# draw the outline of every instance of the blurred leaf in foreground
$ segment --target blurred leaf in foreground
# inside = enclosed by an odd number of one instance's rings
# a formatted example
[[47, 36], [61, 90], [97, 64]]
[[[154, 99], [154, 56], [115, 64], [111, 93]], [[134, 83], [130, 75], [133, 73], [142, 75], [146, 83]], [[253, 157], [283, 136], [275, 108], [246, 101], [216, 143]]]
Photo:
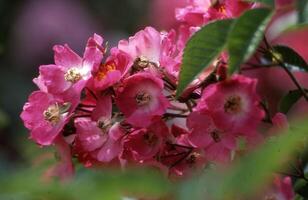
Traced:
[[163, 197], [170, 189], [169, 182], [160, 174], [155, 172], [143, 169], [141, 170], [129, 170], [126, 172], [122, 172], [118, 170], [112, 170], [92, 171], [88, 170], [81, 170], [71, 182], [64, 183], [60, 183], [56, 181], [46, 182], [42, 181], [40, 174], [37, 170], [23, 170], [17, 173], [2, 175], [3, 178], [0, 181], [0, 199], [18, 198], [19, 199], [38, 199], [51, 200], [55, 199], [59, 200], [63, 199], [68, 200], [99, 200], [104, 199], [108, 200], [119, 199], [124, 196], [143, 197]]
[[307, 142], [307, 136], [308, 128], [307, 119], [300, 122], [290, 124], [291, 128], [280, 135], [269, 140], [257, 150], [244, 157], [236, 164], [226, 171], [212, 170], [208, 171], [201, 176], [197, 177], [189, 182], [183, 183], [180, 187], [179, 199], [184, 199], [190, 195], [191, 199], [203, 199], [207, 197], [212, 200], [237, 199], [247, 199], [269, 183], [273, 174], [274, 173], [283, 170], [283, 166], [286, 166], [286, 162], [290, 161], [292, 155], [296, 149], [303, 149], [301, 145]]

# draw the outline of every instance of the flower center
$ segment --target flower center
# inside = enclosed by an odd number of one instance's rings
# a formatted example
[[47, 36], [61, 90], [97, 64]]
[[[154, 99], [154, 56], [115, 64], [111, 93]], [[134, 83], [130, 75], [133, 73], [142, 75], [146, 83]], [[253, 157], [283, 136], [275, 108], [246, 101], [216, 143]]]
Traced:
[[64, 75], [65, 80], [69, 82], [74, 83], [78, 82], [82, 77], [78, 69], [74, 67], [69, 69], [68, 69], [66, 73]]
[[60, 109], [57, 103], [52, 105], [51, 105], [43, 112], [44, 118], [47, 121], [54, 125], [57, 124], [60, 120]]
[[107, 119], [103, 120], [98, 120], [98, 127], [104, 132], [102, 133], [107, 133], [110, 128], [111, 128], [112, 124], [111, 120]]
[[136, 71], [142, 71], [143, 69], [152, 67], [156, 68], [160, 65], [156, 63], [151, 61], [147, 58], [143, 56], [139, 56], [141, 57], [136, 58], [133, 65], [133, 69]]
[[150, 132], [146, 132], [143, 136], [143, 138], [146, 144], [150, 145], [148, 146], [154, 146], [158, 141], [158, 137], [154, 134], [156, 133]]
[[116, 66], [114, 62], [110, 62], [110, 63], [101, 64], [99, 68], [99, 70], [97, 74], [96, 73], [96, 78], [100, 81], [104, 79], [108, 73], [115, 70], [116, 68]]
[[240, 96], [232, 96], [228, 98], [224, 105], [224, 111], [227, 113], [232, 114], [236, 114], [240, 112], [242, 108], [242, 101]]
[[218, 130], [214, 130], [210, 132], [210, 134], [212, 138], [214, 141], [215, 142], [217, 143], [221, 141], [221, 139], [220, 132]]
[[193, 167], [196, 162], [198, 158], [199, 156], [200, 158], [200, 154], [196, 152], [194, 152], [190, 154], [186, 159], [186, 163], [187, 163], [189, 167]]
[[48, 107], [43, 113], [44, 119], [49, 122], [53, 125], [55, 125], [59, 122], [61, 118], [61, 114], [67, 113], [71, 106], [71, 103], [67, 102], [65, 103], [63, 103], [60, 107], [58, 103], [53, 104]]
[[219, 13], [226, 14], [226, 7], [224, 3], [222, 3], [218, 0], [213, 0], [211, 5], [212, 7], [213, 8], [219, 12]]
[[148, 105], [151, 100], [151, 95], [146, 92], [139, 92], [135, 97], [136, 102], [138, 106], [143, 106]]

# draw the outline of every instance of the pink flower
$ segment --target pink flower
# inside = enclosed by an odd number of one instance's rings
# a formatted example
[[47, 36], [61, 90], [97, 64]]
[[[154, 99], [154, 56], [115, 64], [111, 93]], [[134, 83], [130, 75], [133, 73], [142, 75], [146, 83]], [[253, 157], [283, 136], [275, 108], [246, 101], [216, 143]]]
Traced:
[[187, 125], [191, 132], [188, 137], [188, 139], [193, 146], [197, 148], [201, 148], [205, 150], [205, 154], [206, 158], [213, 161], [226, 162], [230, 161], [231, 157], [231, 151], [236, 149], [236, 138], [238, 134], [232, 130], [224, 129], [217, 126], [212, 119], [209, 111], [205, 111], [199, 112], [192, 112], [189, 116], [187, 120]]
[[76, 139], [75, 143], [74, 150], [77, 154], [80, 161], [85, 164], [86, 167], [89, 167], [100, 162], [110, 162], [117, 157], [118, 157], [122, 150], [121, 140], [123, 133], [120, 127], [119, 123], [112, 125], [110, 120], [101, 121], [97, 122], [86, 119], [80, 119], [75, 123], [76, 127]]
[[65, 99], [56, 98], [50, 94], [45, 93], [41, 91], [34, 91], [30, 96], [27, 103], [23, 106], [23, 111], [20, 116], [24, 122], [25, 127], [31, 131], [31, 139], [35, 140], [38, 144], [43, 145], [49, 145], [53, 143], [55, 138], [59, 135], [65, 124], [67, 123], [72, 112], [76, 106], [70, 102], [65, 101]]
[[292, 181], [290, 177], [278, 178], [278, 176], [275, 180], [275, 185], [277, 189], [278, 193], [277, 195], [282, 197], [278, 200], [293, 200], [295, 196], [292, 185]]
[[198, 103], [197, 110], [201, 110], [206, 109], [210, 112], [214, 122], [217, 126], [222, 127], [227, 130], [233, 129], [238, 131], [243, 132], [255, 129], [258, 124], [260, 123], [264, 116], [264, 112], [259, 105], [260, 103], [260, 99], [256, 92], [256, 88], [257, 80], [249, 78], [239, 75], [234, 75], [231, 79], [216, 83], [209, 86], [204, 89], [200, 102]]
[[295, 0], [277, 0], [275, 1], [276, 5], [276, 10], [278, 6], [278, 8], [281, 8], [288, 6], [291, 6], [295, 4]]
[[129, 55], [124, 52], [121, 51], [116, 48], [112, 48], [111, 51], [111, 55], [107, 58], [105, 63], [99, 65], [93, 68], [92, 74], [93, 76], [92, 83], [94, 88], [98, 90], [103, 90], [109, 87], [114, 85], [116, 83], [125, 75], [126, 75], [131, 66], [130, 63], [130, 59]]
[[272, 119], [273, 125], [279, 129], [283, 129], [288, 128], [289, 125], [287, 117], [285, 114], [279, 112], [277, 113], [276, 113], [274, 117]]
[[83, 58], [79, 57], [75, 52], [68, 47], [68, 45], [58, 45], [54, 46], [55, 56], [54, 55], [55, 64], [49, 65], [44, 65], [40, 66], [40, 76], [33, 80], [38, 86], [41, 90], [54, 94], [59, 94], [64, 92], [72, 88], [79, 94], [83, 88], [86, 84], [91, 75], [91, 71], [93, 67], [99, 65], [103, 57], [104, 50], [101, 46], [103, 39], [95, 33], [93, 37], [89, 38], [84, 54]]
[[172, 125], [171, 130], [172, 136], [169, 137], [163, 149], [159, 155], [159, 159], [162, 164], [169, 168], [169, 175], [173, 178], [174, 174], [177, 179], [179, 176], [183, 177], [187, 177], [196, 171], [204, 169], [205, 165], [207, 161], [204, 154], [204, 150], [200, 148], [196, 148], [193, 146], [191, 144], [188, 137], [189, 133], [186, 129], [179, 127], [176, 125]]
[[162, 149], [165, 142], [168, 137], [169, 132], [168, 128], [164, 122], [160, 119], [155, 118], [152, 122], [149, 127], [145, 128], [138, 129], [128, 134], [124, 141], [124, 145], [125, 149], [131, 152], [134, 159], [140, 161], [151, 159]]
[[269, 199], [286, 200], [292, 200], [296, 197], [295, 196], [292, 186], [292, 181], [290, 177], [285, 177], [283, 178], [276, 176], [273, 182], [274, 183], [270, 192], [269, 192], [265, 195], [265, 199]]
[[[206, 158], [204, 151], [200, 150], [202, 149], [197, 149], [190, 152], [187, 152], [187, 154], [182, 154], [178, 156], [173, 158], [172, 162], [173, 164], [177, 162], [180, 158], [184, 158], [181, 162], [176, 164], [174, 167], [170, 168], [169, 173], [171, 176], [174, 175], [179, 176], [174, 178], [183, 177], [189, 177], [194, 174], [194, 173], [199, 172], [205, 167], [208, 162], [208, 160]], [[185, 155], [185, 159], [184, 157]]]
[[236, 17], [240, 15], [244, 11], [253, 7], [255, 5], [252, 3], [248, 3], [243, 1], [225, 0], [214, 0], [216, 1], [208, 0], [190, 0], [189, 5], [184, 8], [180, 8], [176, 9], [176, 18], [180, 21], [185, 22], [192, 26], [201, 26], [213, 20]]
[[207, 16], [207, 12], [211, 4], [210, 0], [190, 0], [188, 5], [185, 7], [176, 9], [176, 16], [177, 20], [182, 21], [180, 22], [185, 22], [190, 25], [193, 26], [200, 26], [204, 24], [205, 23], [205, 19]]
[[282, 113], [279, 112], [275, 114], [273, 118], [272, 116], [271, 123], [272, 121], [272, 127], [267, 131], [269, 136], [271, 136], [279, 134], [284, 131], [288, 129], [289, 127], [289, 123], [286, 115]]
[[157, 68], [158, 67], [163, 67], [170, 71], [169, 68], [173, 68], [173, 66], [179, 64], [173, 60], [174, 55], [176, 48], [174, 41], [175, 34], [172, 30], [170, 33], [161, 33], [151, 27], [148, 27], [138, 32], [133, 36], [128, 39], [130, 40], [121, 40], [118, 45], [118, 49], [130, 55], [131, 62], [136, 70], [141, 70], [147, 67]]
[[135, 126], [140, 127], [147, 127], [151, 123], [151, 119], [155, 116], [161, 116], [166, 110], [169, 104], [166, 98], [163, 94], [163, 88], [164, 86], [162, 80], [147, 72], [143, 72], [131, 76], [123, 81], [123, 86], [117, 90], [116, 99], [116, 103], [121, 111], [127, 118], [127, 122]]
[[177, 43], [177, 47], [178, 49], [181, 53], [182, 54], [185, 47], [186, 43], [190, 38], [193, 34], [199, 30], [201, 29], [198, 27], [193, 27], [186, 25], [181, 25], [179, 28], [178, 32], [179, 32]]
[[81, 116], [87, 117], [94, 121], [105, 120], [110, 120], [112, 115], [112, 100], [111, 96], [110, 91], [102, 91], [92, 90], [92, 88], [86, 87], [88, 88], [84, 90], [83, 97], [79, 105], [76, 110], [75, 115], [75, 117], [79, 116], [83, 117]]
[[123, 131], [120, 127], [119, 123], [115, 123], [115, 119], [112, 118], [112, 103], [110, 94], [106, 90], [103, 94], [100, 90], [100, 92], [94, 92], [88, 89], [85, 98], [77, 109], [79, 118], [75, 120], [76, 131], [76, 135], [74, 149], [80, 161], [85, 164], [86, 167], [89, 167], [95, 164], [100, 164], [100, 162], [109, 162], [113, 160], [119, 155], [122, 147], [121, 144], [121, 140], [120, 140], [123, 135]]

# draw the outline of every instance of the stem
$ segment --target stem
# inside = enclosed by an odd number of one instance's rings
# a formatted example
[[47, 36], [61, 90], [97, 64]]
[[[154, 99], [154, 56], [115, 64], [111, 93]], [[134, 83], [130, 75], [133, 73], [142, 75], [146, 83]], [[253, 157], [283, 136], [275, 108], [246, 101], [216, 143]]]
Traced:
[[190, 110], [187, 109], [178, 107], [174, 105], [172, 105], [169, 109], [182, 112], [187, 112]]
[[92, 96], [95, 100], [98, 100], [97, 96], [95, 95], [93, 91], [86, 87], [85, 89], [88, 90], [88, 91]]
[[265, 36], [264, 35], [263, 40], [265, 44], [267, 49], [271, 49], [271, 47]]
[[172, 113], [165, 113], [164, 116], [167, 117], [183, 118], [187, 118], [189, 116], [187, 115]]
[[171, 85], [166, 82], [165, 81], [164, 86], [171, 91], [174, 91], [175, 90]]
[[191, 147], [187, 146], [174, 143], [175, 144], [171, 143], [166, 143], [172, 146], [174, 146], [187, 149], [194, 149]]
[[78, 107], [77, 106], [76, 110], [81, 111], [87, 113], [92, 113], [92, 111]]
[[182, 155], [188, 153], [186, 152], [179, 152], [181, 153], [172, 154], [161, 156], [159, 157], [162, 158], [164, 158], [162, 159], [167, 158], [174, 157]]
[[192, 111], [192, 106], [190, 102], [188, 101], [185, 102], [185, 103], [189, 111], [192, 112], [193, 110]]
[[197, 105], [197, 104], [195, 100], [191, 99], [190, 100], [190, 101], [192, 105], [192, 107], [198, 106]]
[[285, 71], [289, 76], [298, 89], [302, 94], [307, 102], [308, 102], [308, 97], [305, 91], [297, 80], [292, 73], [286, 66], [285, 63], [278, 58], [276, 56], [272, 51], [272, 48], [265, 37], [264, 36], [264, 41], [267, 48], [267, 49], [271, 50], [268, 52], [271, 52], [271, 56], [274, 58], [278, 65], [280, 65]]
[[260, 104], [265, 112], [266, 115], [263, 121], [266, 122], [271, 123], [269, 124], [273, 124], [270, 116], [270, 112], [267, 106], [264, 102], [261, 101]]
[[187, 156], [189, 156], [192, 151], [192, 149], [188, 150], [190, 151], [187, 151], [186, 155], [185, 153], [184, 156], [179, 159], [172, 164], [169, 168], [170, 169], [174, 167], [178, 164], [182, 162]]
[[276, 173], [280, 174], [284, 176], [288, 176], [296, 178], [301, 178], [299, 175], [295, 174], [293, 174], [285, 172], [278, 172]]
[[83, 104], [80, 103], [78, 106], [78, 107], [91, 108], [95, 108], [97, 106], [93, 105], [89, 105]]
[[306, 101], [308, 101], [308, 97], [307, 94], [303, 88], [294, 76], [285, 65], [285, 64], [278, 59], [273, 55], [273, 57], [277, 60], [279, 65], [284, 69], [291, 79], [298, 89], [302, 94]]
[[176, 89], [176, 85], [172, 82], [166, 74], [164, 74], [163, 80], [173, 88], [174, 91]]
[[77, 115], [73, 116], [74, 119], [78, 118], [87, 117], [91, 117], [91, 115], [87, 114], [83, 115]]

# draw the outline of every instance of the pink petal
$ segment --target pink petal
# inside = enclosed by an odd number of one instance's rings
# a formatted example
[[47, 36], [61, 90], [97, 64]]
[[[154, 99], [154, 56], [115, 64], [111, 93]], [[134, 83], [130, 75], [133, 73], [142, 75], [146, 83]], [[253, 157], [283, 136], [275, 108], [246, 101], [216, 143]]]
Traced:
[[41, 78], [45, 85], [48, 91], [49, 92], [53, 94], [58, 94], [63, 92], [68, 89], [71, 85], [71, 83], [65, 80], [64, 73], [65, 75], [65, 73], [61, 67], [56, 65], [43, 65], [41, 66], [40, 67], [40, 72]]
[[82, 63], [82, 61], [81, 57], [77, 55], [74, 51], [70, 49], [68, 45], [63, 45], [65, 46], [59, 45], [55, 45], [53, 48], [54, 52], [55, 52], [54, 56], [55, 64], [58, 65], [65, 67], [67, 69], [74, 67], [80, 67]]

